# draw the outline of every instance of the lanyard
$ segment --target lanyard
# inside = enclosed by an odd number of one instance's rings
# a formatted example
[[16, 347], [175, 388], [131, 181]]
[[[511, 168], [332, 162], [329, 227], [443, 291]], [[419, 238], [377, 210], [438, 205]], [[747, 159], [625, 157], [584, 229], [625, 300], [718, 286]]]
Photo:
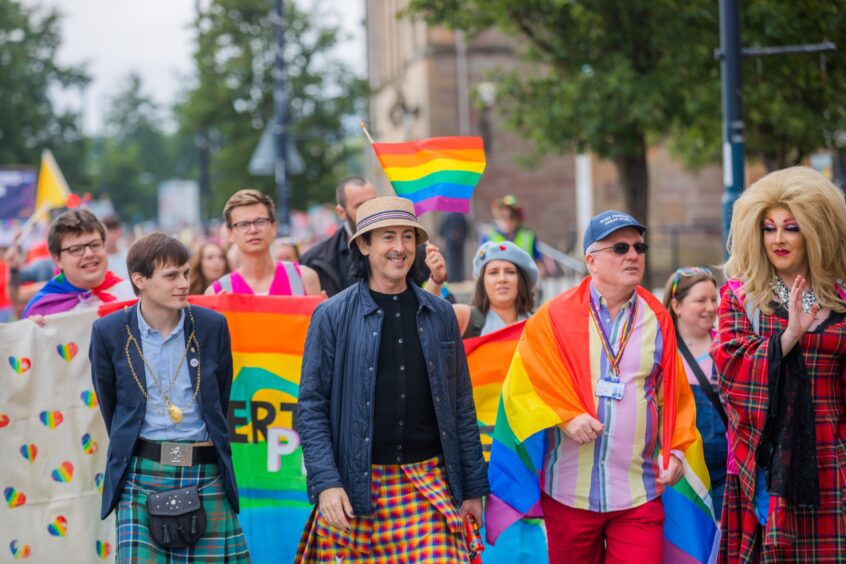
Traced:
[[591, 299], [590, 305], [590, 315], [600, 335], [601, 344], [611, 366], [612, 373], [618, 380], [620, 373], [619, 365], [629, 340], [633, 331], [634, 324], [637, 314], [638, 300], [636, 296], [627, 320], [623, 328], [620, 347], [615, 355], [610, 341], [598, 318], [598, 312], [595, 305]]

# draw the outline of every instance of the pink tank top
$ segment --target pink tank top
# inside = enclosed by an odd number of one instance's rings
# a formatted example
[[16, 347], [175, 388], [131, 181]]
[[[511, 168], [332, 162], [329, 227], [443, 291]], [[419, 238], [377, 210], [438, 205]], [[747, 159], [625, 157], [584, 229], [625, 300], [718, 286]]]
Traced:
[[[272, 296], [305, 296], [306, 292], [298, 263], [283, 261], [277, 264], [273, 279], [268, 294]], [[212, 284], [215, 294], [225, 292], [238, 294], [256, 294], [239, 273], [236, 271], [225, 275]]]

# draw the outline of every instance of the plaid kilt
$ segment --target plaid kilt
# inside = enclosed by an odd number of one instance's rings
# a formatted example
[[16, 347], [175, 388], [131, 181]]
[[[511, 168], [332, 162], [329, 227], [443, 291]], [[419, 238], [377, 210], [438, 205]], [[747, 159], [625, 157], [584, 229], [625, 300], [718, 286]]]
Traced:
[[451, 564], [469, 561], [463, 535], [461, 517], [448, 488], [445, 471], [440, 456], [417, 463], [398, 465], [373, 465], [371, 486], [372, 514], [352, 517], [350, 531], [339, 530], [328, 525], [316, 506], [313, 510], [301, 538], [295, 563], [335, 563], [342, 560], [345, 564], [396, 564], [418, 562], [434, 564]]
[[846, 408], [842, 378], [846, 361], [846, 318], [833, 312], [816, 331], [806, 333], [796, 346], [800, 350], [811, 381], [815, 421], [816, 450], [820, 500], [819, 508], [795, 507], [783, 498], [772, 496], [767, 525], [760, 527], [754, 511], [755, 476], [757, 468], [754, 455], [766, 423], [769, 400], [768, 381], [768, 343], [785, 329], [788, 320], [779, 315], [760, 315], [760, 335], [754, 332], [741, 301], [730, 289], [725, 288], [719, 310], [719, 343], [712, 352], [719, 371], [720, 390], [729, 419], [731, 445], [737, 464], [738, 473], [727, 476], [721, 525], [722, 535], [718, 560], [721, 564], [832, 563], [846, 562]]
[[220, 481], [199, 492], [208, 519], [204, 535], [193, 546], [167, 550], [157, 545], [150, 535], [146, 493], [132, 487], [131, 483], [151, 491], [160, 492], [195, 485], [201, 487], [216, 479], [220, 474], [217, 464], [203, 464], [187, 467], [165, 466], [141, 457], [133, 457], [129, 466], [121, 497], [116, 509], [117, 535], [116, 562], [177, 564], [200, 562], [251, 562], [243, 532]]

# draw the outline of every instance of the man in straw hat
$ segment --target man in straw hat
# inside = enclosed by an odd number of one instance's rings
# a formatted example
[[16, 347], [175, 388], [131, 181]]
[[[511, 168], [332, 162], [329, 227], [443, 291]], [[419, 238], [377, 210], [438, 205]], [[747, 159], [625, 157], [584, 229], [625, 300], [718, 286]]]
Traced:
[[416, 218], [411, 201], [395, 197], [379, 197], [366, 202], [358, 209], [356, 229], [349, 242], [353, 267], [363, 280], [320, 305], [313, 314], [303, 357], [298, 412], [298, 425], [308, 477], [308, 494], [315, 507], [304, 531], [296, 562], [354, 561], [359, 562], [393, 561], [460, 562], [468, 558], [461, 532], [462, 517], [469, 513], [479, 521], [482, 497], [489, 492], [467, 365], [455, 316], [449, 303], [426, 293], [408, 280], [417, 244], [425, 242], [429, 235]]

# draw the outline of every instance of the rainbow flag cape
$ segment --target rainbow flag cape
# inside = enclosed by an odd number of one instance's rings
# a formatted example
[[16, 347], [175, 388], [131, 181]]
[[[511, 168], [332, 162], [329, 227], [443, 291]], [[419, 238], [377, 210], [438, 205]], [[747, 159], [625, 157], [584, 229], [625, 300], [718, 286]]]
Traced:
[[[464, 345], [471, 379], [478, 422], [485, 460], [489, 460], [492, 441], [501, 390], [512, 358], [525, 325], [525, 320], [486, 335], [465, 340]], [[513, 564], [513, 562], [532, 562], [536, 564], [546, 564], [548, 559], [545, 533], [538, 519], [520, 521], [512, 526], [498, 538], [496, 546], [487, 544], [484, 553], [484, 564]]]
[[526, 322], [522, 321], [486, 335], [464, 340], [464, 346], [473, 388], [473, 394], [485, 460], [489, 462], [491, 445], [493, 440], [492, 434], [495, 426], [498, 405], [503, 382]]
[[[586, 412], [596, 417], [589, 355], [591, 327], [589, 317], [590, 279], [586, 278], [582, 283], [542, 306], [527, 323], [502, 388], [492, 445], [489, 472], [492, 493], [486, 502], [486, 523], [488, 539], [492, 544], [503, 530], [522, 517], [543, 515], [540, 506], [540, 478], [545, 450], [544, 431]], [[684, 477], [672, 488], [668, 488], [663, 495], [665, 507], [665, 561], [681, 564], [715, 561], [719, 539], [710, 498], [710, 482], [704, 460], [701, 439], [696, 431], [694, 402], [675, 343], [675, 332], [670, 318], [657, 299], [641, 288], [637, 288], [638, 296], [654, 313], [665, 337], [662, 362], [663, 393], [662, 432], [659, 438], [664, 469], [668, 464], [671, 451], [683, 454]]]
[[373, 143], [374, 151], [397, 195], [412, 200], [417, 215], [436, 210], [452, 212], [470, 213], [469, 203], [475, 188], [486, 166], [483, 142], [480, 137], [440, 137], [402, 143]]

